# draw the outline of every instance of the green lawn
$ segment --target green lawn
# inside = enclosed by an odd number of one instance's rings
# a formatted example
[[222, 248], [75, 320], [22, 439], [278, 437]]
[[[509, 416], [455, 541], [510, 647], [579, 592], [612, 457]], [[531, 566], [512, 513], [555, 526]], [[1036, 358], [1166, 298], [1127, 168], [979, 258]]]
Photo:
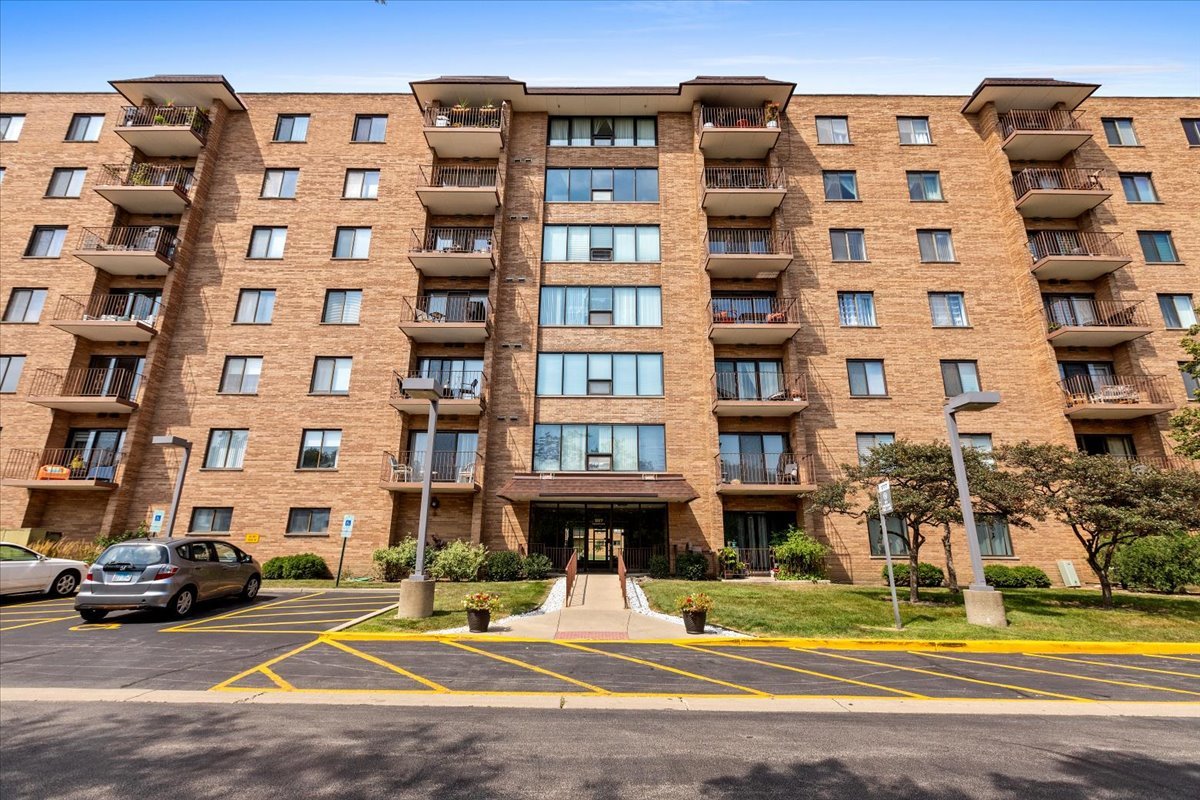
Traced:
[[356, 581], [343, 579], [339, 586], [335, 587], [334, 579], [263, 579], [262, 588], [266, 592], [272, 589], [291, 588], [306, 588], [332, 590], [337, 588], [337, 590], [363, 588], [382, 589], [394, 589], [398, 594], [399, 588], [397, 583], [391, 583], [375, 581]]
[[[530, 611], [540, 606], [545, 599], [553, 582], [548, 580], [504, 582], [438, 582], [435, 591], [433, 616], [423, 619], [396, 619], [394, 611], [389, 611], [361, 623], [350, 629], [355, 632], [403, 632], [414, 633], [466, 626], [466, 614], [463, 608], [463, 599], [467, 593], [487, 592], [499, 594], [503, 608], [498, 614], [494, 614], [494, 619]], [[394, 587], [398, 584], [387, 584]]]
[[1002, 630], [966, 624], [961, 598], [943, 589], [921, 589], [921, 604], [899, 603], [905, 630], [897, 632], [892, 626], [892, 613], [887, 588], [801, 583], [690, 582], [669, 580], [645, 580], [641, 586], [654, 609], [674, 614], [677, 600], [690, 592], [703, 591], [713, 597], [716, 606], [707, 619], [713, 623], [758, 636], [785, 636], [831, 638], [985, 639], [1073, 640], [1200, 641], [1200, 598], [1192, 597], [1117, 594], [1113, 611], [1101, 608], [1098, 590], [1004, 590], [1004, 595], [1010, 626]]

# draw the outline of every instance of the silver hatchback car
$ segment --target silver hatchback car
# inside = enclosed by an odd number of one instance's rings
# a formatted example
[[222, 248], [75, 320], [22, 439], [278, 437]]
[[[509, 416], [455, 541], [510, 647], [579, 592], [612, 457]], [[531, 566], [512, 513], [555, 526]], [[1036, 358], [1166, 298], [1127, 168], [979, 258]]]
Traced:
[[188, 617], [197, 602], [237, 595], [249, 601], [258, 595], [261, 584], [261, 569], [253, 557], [225, 541], [194, 538], [128, 540], [109, 546], [90, 567], [76, 597], [74, 606], [84, 620], [94, 622], [103, 619], [110, 610], [158, 609], [175, 618]]

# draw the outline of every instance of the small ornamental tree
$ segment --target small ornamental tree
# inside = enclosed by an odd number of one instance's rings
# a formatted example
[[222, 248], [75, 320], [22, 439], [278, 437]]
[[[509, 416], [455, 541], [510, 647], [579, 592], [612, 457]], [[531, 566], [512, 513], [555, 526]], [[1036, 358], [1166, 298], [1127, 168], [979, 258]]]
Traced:
[[[1171, 420], [1172, 437], [1176, 440], [1175, 451], [1180, 455], [1188, 458], [1200, 460], [1200, 407], [1192, 406], [1179, 411]], [[1200, 384], [1200, 324], [1191, 327], [1180, 345], [1191, 359], [1180, 368]], [[1200, 399], [1200, 388], [1195, 397], [1190, 399]], [[1200, 318], [1200, 306], [1195, 311]]]
[[1180, 536], [1200, 531], [1200, 473], [1190, 470], [1161, 469], [1116, 458], [1083, 454], [1059, 445], [1025, 443], [1002, 448], [998, 456], [1006, 466], [1017, 471], [1038, 493], [1047, 510], [1070, 528], [1085, 550], [1087, 562], [1099, 581], [1105, 607], [1112, 606], [1111, 574], [1115, 554], [1123, 546], [1148, 536]]

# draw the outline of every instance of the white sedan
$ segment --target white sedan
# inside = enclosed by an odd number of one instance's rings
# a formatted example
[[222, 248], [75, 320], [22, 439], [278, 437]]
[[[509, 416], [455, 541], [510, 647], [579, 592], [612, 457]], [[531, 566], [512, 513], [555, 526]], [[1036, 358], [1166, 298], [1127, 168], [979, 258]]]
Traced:
[[26, 547], [6, 542], [0, 542], [0, 595], [37, 592], [56, 597], [71, 595], [77, 590], [83, 575], [87, 572], [88, 566], [85, 562], [67, 559], [46, 557]]

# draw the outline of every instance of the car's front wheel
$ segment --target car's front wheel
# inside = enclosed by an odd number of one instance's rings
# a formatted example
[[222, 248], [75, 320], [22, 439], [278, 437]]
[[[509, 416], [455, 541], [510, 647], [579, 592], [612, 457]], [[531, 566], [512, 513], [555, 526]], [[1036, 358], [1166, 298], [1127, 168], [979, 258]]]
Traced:
[[190, 587], [186, 587], [178, 592], [171, 600], [167, 608], [168, 615], [176, 619], [181, 619], [186, 617], [193, 611], [196, 599], [196, 595], [195, 590]]
[[108, 611], [100, 609], [80, 609], [79, 614], [84, 621], [91, 623], [102, 621], [107, 615]]
[[48, 594], [52, 597], [60, 597], [67, 596], [74, 593], [79, 585], [79, 573], [73, 570], [65, 570], [57, 576], [51, 585]]
[[261, 578], [257, 575], [252, 575], [247, 581], [240, 594], [241, 598], [248, 600], [253, 600], [257, 595], [261, 587]]

